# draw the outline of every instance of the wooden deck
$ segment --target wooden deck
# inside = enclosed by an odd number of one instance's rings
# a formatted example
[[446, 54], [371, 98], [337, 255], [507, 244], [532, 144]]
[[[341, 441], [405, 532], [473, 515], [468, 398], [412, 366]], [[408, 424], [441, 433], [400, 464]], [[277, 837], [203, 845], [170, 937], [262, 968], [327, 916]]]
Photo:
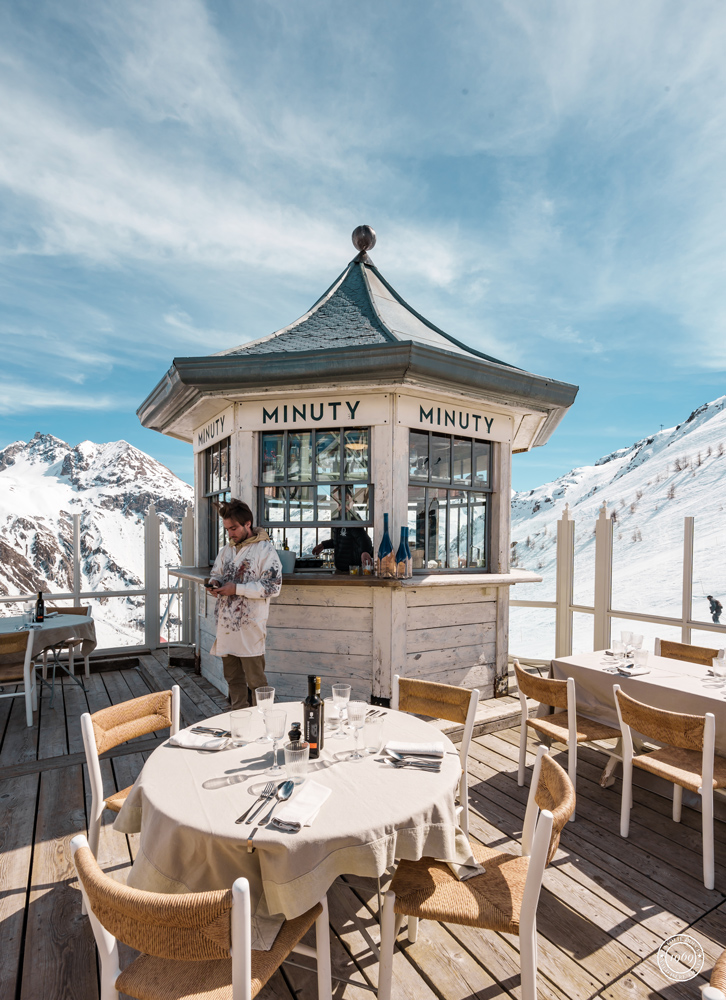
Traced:
[[[622, 841], [618, 833], [620, 782], [605, 791], [596, 783], [604, 758], [585, 749], [580, 754], [577, 820], [566, 828], [557, 857], [547, 871], [539, 911], [540, 953], [540, 999], [545, 1000], [643, 1000], [658, 997], [697, 1000], [704, 977], [679, 984], [666, 981], [657, 967], [656, 952], [664, 938], [686, 931], [701, 942], [706, 956], [705, 977], [726, 942], [726, 843], [724, 823], [716, 823], [716, 891], [705, 891], [701, 881], [700, 814], [684, 807], [682, 823], [671, 823], [669, 801], [641, 787], [635, 788], [630, 840]], [[38, 726], [26, 729], [22, 699], [0, 701], [0, 927], [0, 997], [4, 1000], [91, 1000], [98, 996], [95, 949], [87, 920], [81, 916], [69, 846], [71, 836], [85, 830], [88, 793], [78, 715], [179, 682], [185, 723], [225, 710], [224, 699], [207, 681], [180, 666], [167, 671], [164, 654], [142, 658], [140, 667], [92, 673], [85, 694], [66, 678], [51, 710], [44, 692]], [[520, 997], [517, 940], [511, 936], [425, 922], [413, 947], [401, 935], [394, 965], [394, 996], [403, 1000], [494, 1000]], [[472, 835], [483, 843], [515, 848], [521, 832], [526, 794], [516, 783], [517, 728], [478, 735], [470, 753]], [[376, 890], [372, 880], [351, 877], [337, 881], [329, 893], [334, 974], [355, 984], [334, 983], [335, 1000], [369, 1000], [377, 984]], [[144, 738], [117, 749], [102, 765], [105, 780], [122, 788], [132, 782], [157, 740]], [[315, 977], [298, 967], [285, 965], [261, 994], [262, 1000], [316, 1000]], [[105, 826], [98, 854], [102, 867], [123, 879], [136, 851], [136, 838], [117, 834]]]

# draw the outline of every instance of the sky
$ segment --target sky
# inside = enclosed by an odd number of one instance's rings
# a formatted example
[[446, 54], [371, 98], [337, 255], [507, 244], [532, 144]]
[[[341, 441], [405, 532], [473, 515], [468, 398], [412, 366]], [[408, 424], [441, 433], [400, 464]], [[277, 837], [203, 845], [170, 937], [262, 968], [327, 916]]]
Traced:
[[546, 446], [514, 458], [514, 488], [529, 489], [683, 419], [697, 406], [724, 393], [726, 351], [726, 3], [635, 0], [370, 1], [363, 5], [287, 0], [138, 0], [6, 3], [0, 5], [0, 447], [41, 430], [70, 442], [126, 439], [191, 481], [191, 447], [142, 428], [134, 412], [177, 356], [205, 355], [270, 334], [304, 313], [354, 256], [349, 233], [364, 222], [379, 236], [372, 258], [388, 281], [422, 314], [456, 338], [518, 367], [581, 386], [576, 403]]

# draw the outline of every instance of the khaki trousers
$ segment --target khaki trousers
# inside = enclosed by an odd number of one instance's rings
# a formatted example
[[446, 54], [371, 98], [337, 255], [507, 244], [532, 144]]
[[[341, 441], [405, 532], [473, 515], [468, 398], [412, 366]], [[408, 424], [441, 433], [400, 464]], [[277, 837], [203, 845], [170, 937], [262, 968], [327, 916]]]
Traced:
[[268, 682], [265, 673], [265, 656], [264, 654], [252, 657], [240, 657], [233, 655], [226, 655], [222, 657], [224, 675], [228, 684], [231, 709], [235, 710], [249, 707], [248, 688], [252, 691], [252, 705], [256, 704], [254, 692], [259, 687], [266, 686]]

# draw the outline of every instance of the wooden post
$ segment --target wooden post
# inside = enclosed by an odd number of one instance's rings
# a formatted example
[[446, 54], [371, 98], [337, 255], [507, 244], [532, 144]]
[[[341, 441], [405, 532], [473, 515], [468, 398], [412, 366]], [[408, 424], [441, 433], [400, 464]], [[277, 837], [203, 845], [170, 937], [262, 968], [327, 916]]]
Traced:
[[160, 552], [159, 519], [153, 504], [151, 504], [145, 518], [145, 645], [150, 649], [158, 648], [160, 644]]
[[557, 523], [556, 588], [556, 619], [555, 652], [556, 657], [569, 656], [572, 652], [572, 613], [574, 573], [574, 535], [575, 523], [569, 511], [569, 504], [566, 504], [561, 517]]
[[73, 599], [75, 607], [80, 605], [80, 595], [82, 590], [81, 565], [80, 524], [80, 514], [76, 513], [73, 517]]
[[610, 644], [610, 616], [612, 597], [612, 578], [613, 536], [612, 521], [607, 511], [607, 504], [603, 502], [596, 525], [594, 600], [594, 651], [608, 648]]
[[[183, 644], [188, 645], [193, 642], [195, 631], [193, 625], [194, 603], [195, 592], [191, 582], [187, 580], [179, 580], [182, 590], [181, 604], [182, 630], [181, 640]], [[181, 563], [185, 566], [194, 565], [195, 525], [194, 508], [190, 505], [186, 510], [182, 521], [181, 540]]]
[[694, 516], [684, 517], [683, 569], [682, 604], [682, 633], [681, 642], [687, 644], [691, 643], [691, 631], [690, 622], [692, 618], [693, 559], [694, 543]]

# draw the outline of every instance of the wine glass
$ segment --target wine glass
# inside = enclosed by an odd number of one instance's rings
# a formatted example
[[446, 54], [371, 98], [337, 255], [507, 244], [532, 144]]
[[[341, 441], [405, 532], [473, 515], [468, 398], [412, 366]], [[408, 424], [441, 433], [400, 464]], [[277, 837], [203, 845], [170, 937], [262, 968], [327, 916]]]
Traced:
[[[255, 694], [256, 702], [258, 711], [264, 716], [266, 711], [272, 708], [274, 702], [275, 692], [275, 687], [264, 686], [256, 689]], [[257, 738], [256, 742], [261, 743], [271, 742], [270, 735], [264, 734]]]
[[347, 711], [349, 724], [354, 731], [355, 737], [355, 749], [346, 759], [352, 761], [359, 761], [365, 759], [365, 755], [359, 752], [359, 738], [360, 732], [365, 724], [368, 706], [365, 702], [357, 701], [349, 701]]
[[333, 702], [338, 712], [338, 727], [337, 731], [332, 738], [341, 739], [346, 739], [346, 734], [343, 728], [343, 711], [350, 699], [351, 689], [351, 685], [347, 684], [333, 684], [332, 688]]
[[277, 757], [278, 744], [285, 734], [287, 712], [280, 709], [268, 709], [264, 711], [264, 722], [268, 741], [273, 741], [273, 766], [267, 769], [264, 773], [275, 776], [283, 774], [285, 770], [278, 762]]

